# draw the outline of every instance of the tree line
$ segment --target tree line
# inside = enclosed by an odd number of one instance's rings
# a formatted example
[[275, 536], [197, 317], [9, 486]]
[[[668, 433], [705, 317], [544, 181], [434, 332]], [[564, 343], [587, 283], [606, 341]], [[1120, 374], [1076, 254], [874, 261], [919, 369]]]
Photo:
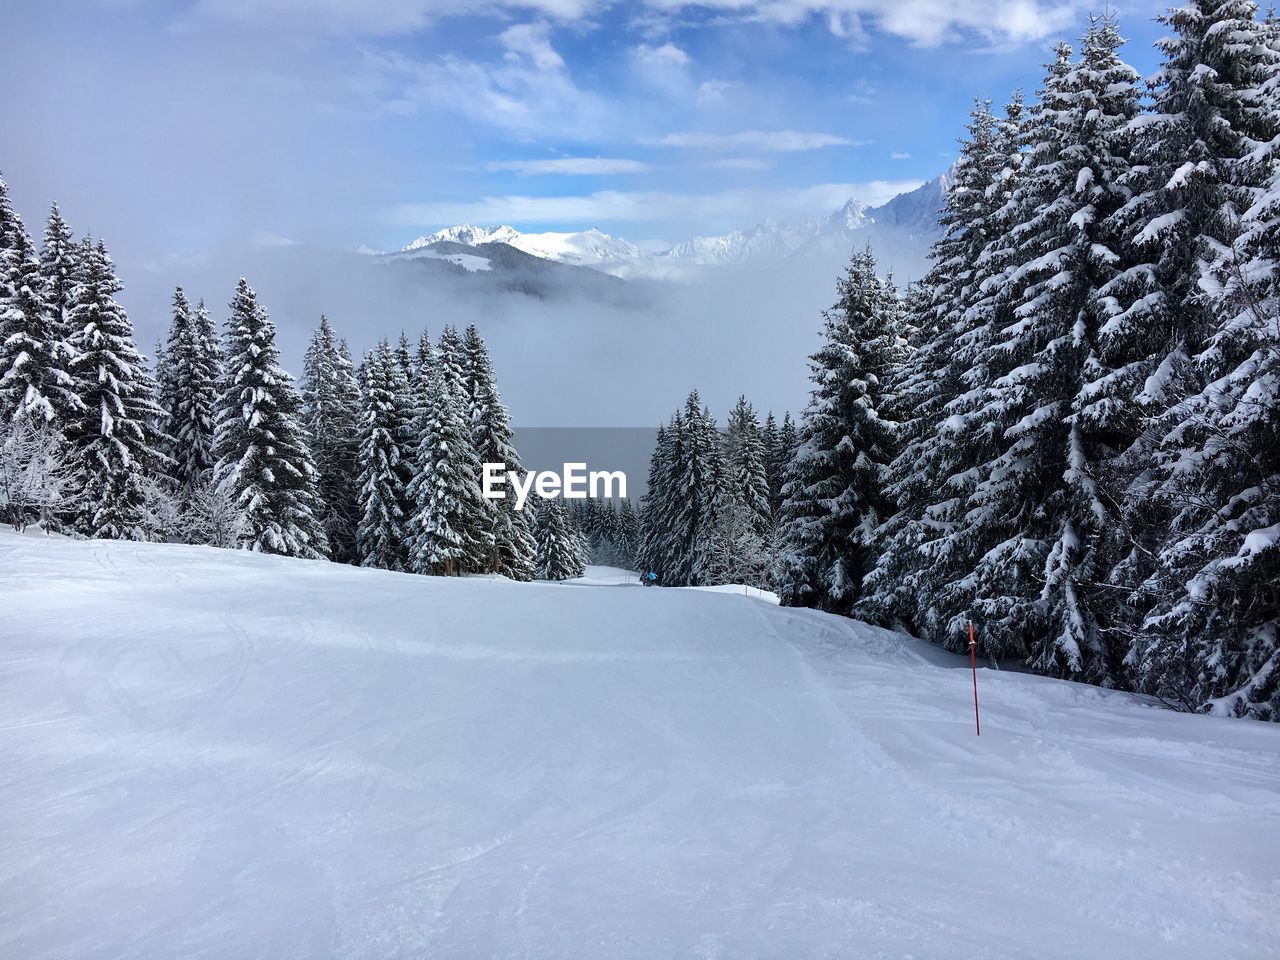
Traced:
[[751, 402], [741, 396], [728, 416], [723, 432], [696, 390], [658, 431], [651, 456], [636, 538], [635, 563], [644, 573], [654, 573], [660, 586], [691, 586], [740, 583], [763, 587], [773, 584], [781, 542], [779, 523], [785, 467], [795, 451], [797, 434], [789, 412], [779, 427], [771, 411], [762, 424]]
[[380, 342], [357, 366], [325, 316], [309, 341], [299, 385], [280, 365], [275, 328], [248, 282], [239, 280], [221, 338], [203, 301], [193, 306], [181, 287], [173, 294], [171, 327], [151, 369], [137, 348], [128, 315], [114, 297], [122, 288], [102, 240], [75, 239], [55, 204], [38, 254], [0, 179], [0, 508], [16, 528], [34, 522], [47, 530], [91, 538], [176, 541], [343, 562], [422, 574], [495, 573], [515, 579], [564, 579], [582, 574], [588, 547], [560, 501], [543, 501], [537, 511], [516, 511], [513, 499], [487, 500], [481, 496], [480, 465], [486, 461], [522, 469], [487, 347], [476, 328], [444, 328], [435, 344], [424, 332], [416, 344]]
[[[783, 602], [908, 628], [952, 650], [963, 650], [974, 622], [981, 653], [1049, 675], [1152, 694], [1183, 710], [1280, 720], [1280, 54], [1280, 23], [1245, 0], [1194, 0], [1160, 18], [1172, 35], [1158, 44], [1164, 63], [1146, 85], [1119, 55], [1123, 43], [1113, 17], [1093, 19], [1077, 54], [1059, 43], [1034, 104], [1016, 94], [1002, 112], [975, 101], [947, 197], [930, 271], [900, 297], [867, 250], [854, 255], [825, 319], [824, 344], [811, 358], [812, 389], [770, 534], [754, 488], [732, 494], [742, 536], [765, 545], [756, 556]], [[722, 494], [713, 425], [692, 399], [677, 428], [663, 431], [643, 518], [642, 556], [682, 583], [708, 576], [728, 525]]]

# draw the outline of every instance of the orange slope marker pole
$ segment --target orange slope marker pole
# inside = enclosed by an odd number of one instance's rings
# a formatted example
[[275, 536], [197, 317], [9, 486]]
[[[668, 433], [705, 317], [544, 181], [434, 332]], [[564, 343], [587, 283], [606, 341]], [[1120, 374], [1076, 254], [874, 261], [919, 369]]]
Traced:
[[976, 643], [974, 629], [972, 622], [969, 622], [969, 645], [971, 656], [971, 668], [973, 680], [975, 723], [976, 735], [980, 736], [980, 727], [978, 693], [976, 674]]

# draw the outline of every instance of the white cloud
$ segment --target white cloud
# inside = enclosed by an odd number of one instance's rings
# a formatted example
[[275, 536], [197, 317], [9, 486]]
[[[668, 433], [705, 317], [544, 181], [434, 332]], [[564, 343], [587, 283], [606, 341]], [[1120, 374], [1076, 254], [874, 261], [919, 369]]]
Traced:
[[690, 58], [682, 49], [669, 41], [659, 46], [653, 46], [646, 44], [639, 45], [635, 51], [637, 57], [643, 62], [663, 67], [668, 69], [686, 66], [690, 63]]
[[[794, 27], [815, 17], [823, 18], [831, 32], [857, 46], [866, 45], [868, 25], [921, 46], [933, 46], [973, 34], [995, 43], [1037, 40], [1065, 29], [1085, 7], [1081, 0], [637, 0], [641, 19], [673, 17], [688, 12], [712, 12], [711, 23], [739, 20]], [[250, 24], [337, 35], [391, 35], [422, 30], [438, 20], [453, 17], [531, 15], [564, 23], [588, 20], [614, 5], [615, 0], [366, 0], [197, 0], [194, 14]]]
[[491, 162], [486, 165], [488, 171], [511, 171], [523, 176], [538, 175], [603, 175], [641, 173], [651, 169], [650, 165], [636, 160], [616, 158], [569, 157], [539, 160], [516, 160]]
[[691, 58], [680, 48], [670, 41], [657, 46], [642, 43], [633, 49], [632, 56], [636, 71], [650, 85], [672, 91], [684, 88], [690, 82], [688, 72]]
[[567, 132], [580, 134], [594, 130], [609, 116], [601, 97], [576, 85], [564, 61], [551, 42], [547, 23], [514, 24], [496, 36], [504, 51], [497, 62], [483, 62], [450, 55], [423, 61], [396, 54], [367, 54], [372, 65], [387, 75], [395, 93], [387, 101], [398, 105], [398, 112], [405, 112], [404, 104], [425, 102], [522, 135]]
[[544, 23], [524, 23], [511, 26], [498, 35], [499, 40], [506, 49], [505, 58], [510, 62], [519, 64], [525, 57], [537, 71], [556, 72], [563, 70], [565, 66], [564, 60], [555, 50], [550, 43], [548, 26]]
[[890, 154], [890, 160], [903, 160], [912, 158], [910, 152], [894, 152]]
[[696, 96], [697, 106], [706, 107], [722, 102], [726, 93], [738, 85], [734, 81], [715, 80], [708, 80], [700, 84]]
[[1039, 39], [1061, 31], [1073, 22], [1084, 5], [1080, 0], [646, 0], [647, 6], [669, 14], [691, 9], [709, 10], [718, 14], [718, 22], [735, 19], [787, 26], [796, 26], [814, 17], [823, 17], [832, 33], [848, 40], [854, 47], [867, 45], [866, 24], [921, 46], [935, 46], [970, 33], [994, 42], [1022, 42]]
[[302, 32], [347, 35], [391, 35], [418, 31], [438, 20], [458, 16], [535, 15], [563, 21], [579, 20], [603, 7], [601, 0], [445, 0], [197, 0], [192, 12], [196, 15], [249, 24], [277, 27], [286, 26]]
[[388, 220], [395, 225], [424, 229], [455, 223], [544, 223], [588, 225], [608, 221], [680, 221], [737, 218], [744, 221], [756, 214], [783, 217], [829, 212], [853, 197], [874, 206], [921, 185], [921, 180], [885, 181], [881, 180], [856, 183], [828, 183], [776, 190], [736, 190], [702, 194], [643, 191], [631, 192], [608, 190], [587, 195], [552, 197], [512, 195], [482, 198], [475, 201], [402, 204], [389, 211]]
[[831, 146], [855, 146], [864, 144], [868, 141], [856, 141], [832, 134], [801, 132], [784, 130], [780, 131], [745, 131], [729, 134], [719, 134], [704, 132], [692, 132], [669, 134], [658, 137], [643, 138], [640, 142], [646, 145], [688, 148], [752, 148], [769, 152], [793, 152], [813, 150]]
[[863, 24], [862, 19], [858, 12], [847, 10], [832, 10], [827, 13], [828, 28], [833, 35], [846, 40], [851, 48], [863, 50], [869, 46], [869, 38]]

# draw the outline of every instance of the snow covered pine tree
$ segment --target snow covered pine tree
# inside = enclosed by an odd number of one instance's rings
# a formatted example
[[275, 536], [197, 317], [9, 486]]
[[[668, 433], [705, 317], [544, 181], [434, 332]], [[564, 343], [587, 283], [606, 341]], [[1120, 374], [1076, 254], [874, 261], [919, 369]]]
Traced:
[[536, 507], [534, 527], [534, 536], [536, 543], [535, 569], [537, 578], [543, 580], [560, 581], [581, 576], [585, 573], [585, 558], [583, 554], [583, 543], [571, 525], [562, 498], [539, 499]]
[[1170, 426], [1161, 438], [1158, 495], [1173, 516], [1168, 536], [1160, 545], [1156, 583], [1165, 588], [1131, 657], [1143, 687], [1186, 708], [1222, 715], [1280, 720], [1280, 442], [1280, 35], [1271, 22], [1267, 58], [1240, 41], [1254, 37], [1236, 23], [1226, 35], [1236, 40], [1237, 50], [1263, 61], [1267, 69], [1253, 72], [1257, 90], [1241, 92], [1240, 102], [1260, 108], [1251, 125], [1253, 148], [1233, 164], [1249, 168], [1231, 174], [1238, 183], [1258, 180], [1232, 246], [1223, 247], [1203, 287], [1213, 296], [1214, 331], [1193, 361], [1205, 387], [1173, 406], [1161, 422]]
[[173, 299], [173, 315], [168, 339], [156, 368], [159, 403], [164, 413], [163, 423], [167, 435], [162, 448], [169, 461], [169, 475], [181, 500], [189, 499], [196, 489], [209, 483], [214, 465], [214, 432], [219, 383], [222, 375], [221, 353], [208, 312], [202, 301], [194, 314], [182, 288], [177, 287]]
[[[464, 373], [472, 431], [472, 441], [480, 463], [503, 463], [508, 471], [523, 472], [523, 465], [513, 443], [508, 410], [502, 403], [488, 350], [476, 327], [469, 324], [463, 337]], [[525, 512], [516, 510], [514, 497], [508, 496], [502, 500], [486, 501], [489, 515], [491, 545], [485, 568], [516, 580], [533, 579], [536, 547]]]
[[72, 365], [71, 370], [81, 411], [66, 429], [78, 475], [80, 496], [74, 528], [84, 536], [109, 539], [146, 540], [159, 536], [149, 508], [149, 486], [165, 461], [160, 449], [162, 437], [156, 426], [164, 417], [155, 400], [155, 385], [134, 343], [132, 326], [126, 313], [113, 297], [121, 288], [103, 242], [90, 247], [86, 241], [80, 254], [83, 272], [75, 290], [74, 305], [70, 313]]
[[332, 557], [336, 562], [357, 563], [356, 534], [360, 514], [359, 509], [357, 476], [361, 472], [359, 424], [362, 411], [360, 389], [350, 359], [344, 353], [327, 318], [322, 315], [306, 352], [301, 383], [302, 417], [319, 473], [319, 491], [326, 508], [324, 523]]
[[364, 406], [359, 428], [359, 464], [358, 496], [359, 518], [356, 533], [357, 558], [360, 565], [392, 570], [406, 569], [408, 501], [404, 479], [406, 468], [403, 459], [409, 451], [404, 446], [408, 414], [402, 382], [407, 379], [385, 338], [366, 358], [363, 367], [364, 384], [363, 397]]
[[414, 478], [408, 491], [412, 506], [410, 545], [410, 569], [416, 572], [450, 576], [482, 569], [491, 554], [491, 529], [488, 504], [481, 498], [480, 463], [474, 444], [472, 425], [469, 417], [462, 340], [454, 327], [444, 328], [425, 384], [425, 396], [419, 419]]
[[237, 546], [252, 551], [307, 558], [324, 558], [328, 551], [322, 521], [324, 510], [318, 491], [318, 474], [299, 419], [300, 401], [290, 376], [279, 366], [274, 326], [245, 279], [240, 278], [226, 327], [226, 369], [220, 394], [215, 447], [219, 459], [214, 474], [219, 487], [231, 497], [244, 519]]
[[875, 561], [872, 533], [889, 511], [883, 489], [886, 469], [894, 454], [895, 427], [879, 415], [891, 369], [901, 360], [905, 347], [899, 332], [900, 314], [893, 288], [877, 277], [875, 260], [869, 249], [854, 253], [846, 273], [837, 282], [838, 301], [825, 314], [825, 343], [811, 358], [812, 397], [801, 418], [799, 447], [787, 470], [782, 513], [784, 548], [778, 587], [783, 603], [848, 614], [860, 595], [862, 580]]

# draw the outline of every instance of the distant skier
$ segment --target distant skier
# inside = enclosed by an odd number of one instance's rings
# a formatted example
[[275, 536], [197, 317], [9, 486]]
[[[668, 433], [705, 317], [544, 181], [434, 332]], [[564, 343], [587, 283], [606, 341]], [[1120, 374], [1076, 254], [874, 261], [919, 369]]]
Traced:
[[650, 586], [656, 584], [657, 579], [657, 574], [652, 571], [648, 571], [642, 579], [643, 586]]

